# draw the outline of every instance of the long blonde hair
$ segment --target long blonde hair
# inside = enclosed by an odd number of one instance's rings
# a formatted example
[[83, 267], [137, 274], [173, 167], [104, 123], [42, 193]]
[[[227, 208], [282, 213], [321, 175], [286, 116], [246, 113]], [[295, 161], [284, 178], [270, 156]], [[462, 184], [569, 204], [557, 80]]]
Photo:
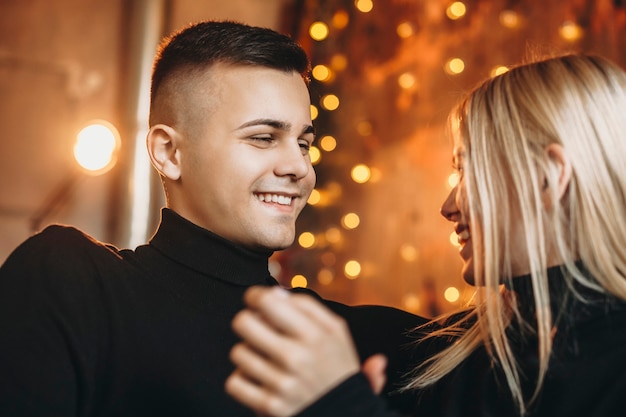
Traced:
[[[431, 385], [450, 372], [480, 346], [484, 346], [494, 362], [500, 366], [520, 414], [524, 414], [541, 389], [548, 367], [552, 346], [553, 319], [550, 308], [551, 296], [547, 279], [548, 253], [556, 253], [572, 292], [572, 283], [626, 300], [626, 72], [602, 57], [583, 55], [564, 55], [519, 66], [485, 82], [465, 97], [451, 114], [451, 125], [465, 148], [464, 171], [471, 225], [480, 225], [472, 231], [474, 268], [477, 282], [481, 287], [477, 292], [477, 306], [460, 321], [432, 335], [455, 335], [456, 342], [418, 368], [407, 388], [421, 388]], [[536, 329], [539, 364], [534, 392], [528, 399], [522, 391], [521, 376], [526, 370], [519, 369], [506, 330], [513, 319], [524, 329]], [[512, 280], [511, 254], [516, 250], [527, 252], [527, 268], [531, 276], [536, 323], [524, 323], [515, 296], [503, 286]], [[557, 190], [558, 174], [544, 150], [552, 143], [561, 144], [571, 161], [572, 176], [566, 193], [559, 199]], [[525, 237], [525, 248], [514, 247], [512, 222], [520, 224]], [[551, 196], [551, 204], [546, 208], [545, 200], [546, 188]]]

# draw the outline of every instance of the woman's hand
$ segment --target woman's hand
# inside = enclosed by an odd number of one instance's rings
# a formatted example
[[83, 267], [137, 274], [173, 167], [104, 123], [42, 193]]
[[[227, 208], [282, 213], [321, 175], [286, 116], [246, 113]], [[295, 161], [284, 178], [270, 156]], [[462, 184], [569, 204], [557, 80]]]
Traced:
[[360, 370], [359, 360], [345, 321], [311, 297], [303, 294], [291, 294], [281, 288], [253, 287], [247, 291], [244, 298], [247, 308], [236, 315], [232, 324], [234, 331], [244, 340], [232, 348], [230, 358], [237, 368], [226, 381], [226, 391], [238, 401], [262, 415], [278, 417], [291, 416], [301, 411], [347, 378]]

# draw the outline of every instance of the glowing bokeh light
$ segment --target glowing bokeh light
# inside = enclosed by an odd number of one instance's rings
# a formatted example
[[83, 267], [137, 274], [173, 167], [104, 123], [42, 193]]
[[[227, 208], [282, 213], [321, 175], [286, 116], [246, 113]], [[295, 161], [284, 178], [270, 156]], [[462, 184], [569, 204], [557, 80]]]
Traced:
[[329, 67], [328, 67], [324, 65], [316, 65], [312, 70], [312, 75], [316, 80], [321, 81], [323, 82], [328, 81], [332, 78], [332, 73]]
[[455, 287], [448, 287], [444, 292], [444, 297], [448, 302], [453, 303], [459, 300], [460, 296], [460, 294], [459, 290]]
[[354, 229], [359, 226], [360, 222], [360, 218], [357, 213], [350, 212], [352, 213], [348, 213], [342, 217], [341, 222], [343, 227], [347, 229]]
[[360, 12], [367, 13], [371, 11], [373, 9], [374, 5], [372, 0], [355, 0], [354, 5], [355, 3], [355, 6]]
[[418, 257], [418, 251], [413, 245], [409, 244], [403, 244], [400, 249], [400, 254], [403, 260], [408, 261], [406, 262], [411, 262], [415, 261]]
[[516, 28], [520, 26], [521, 22], [520, 16], [515, 11], [509, 10], [505, 10], [500, 13], [499, 17], [499, 21], [501, 25], [507, 28], [512, 29]]
[[564, 40], [568, 41], [573, 42], [581, 38], [583, 34], [583, 30], [579, 25], [574, 22], [570, 21], [566, 21], [560, 26], [559, 30], [559, 34]]
[[324, 151], [329, 152], [333, 151], [336, 147], [337, 143], [336, 139], [332, 136], [328, 135], [322, 137], [319, 141], [319, 145]]
[[359, 262], [355, 260], [350, 260], [345, 264], [344, 269], [344, 273], [347, 278], [352, 279], [357, 279], [361, 272], [361, 266]]
[[115, 164], [117, 159], [117, 153], [120, 147], [121, 143], [118, 131], [113, 125], [105, 121], [94, 121], [79, 132], [77, 138], [73, 151], [76, 162], [89, 173], [95, 175], [99, 175], [104, 173], [111, 169]]
[[329, 111], [333, 111], [337, 109], [339, 106], [339, 99], [336, 95], [332, 94], [326, 94], [328, 95], [324, 95], [321, 99], [321, 104], [323, 108]]
[[291, 287], [294, 288], [307, 288], [308, 282], [308, 281], [305, 276], [299, 274], [294, 276], [293, 276], [291, 280]]
[[336, 227], [330, 227], [330, 228], [326, 230], [325, 235], [326, 238], [329, 243], [337, 243], [341, 241], [342, 237], [342, 235], [341, 230]]
[[449, 237], [449, 240], [452, 245], [456, 247], [460, 247], [460, 244], [458, 240], [458, 236], [456, 232], [452, 232]]
[[317, 189], [313, 189], [307, 201], [307, 203], [314, 206], [319, 203], [321, 199], [321, 195], [319, 191]]
[[416, 84], [416, 80], [415, 76], [411, 73], [402, 73], [398, 78], [398, 84], [401, 88], [405, 89], [409, 89], [415, 86]]
[[414, 30], [413, 25], [409, 22], [401, 22], [396, 28], [396, 32], [399, 37], [404, 39], [408, 38], [414, 34]]
[[453, 75], [458, 74], [463, 72], [465, 68], [465, 64], [463, 60], [459, 58], [453, 58], [446, 62], [445, 68], [446, 72]]
[[306, 248], [310, 248], [314, 245], [316, 240], [314, 235], [310, 232], [304, 232], [299, 235], [298, 239], [298, 243], [301, 247]]
[[365, 183], [370, 179], [371, 173], [370, 169], [367, 165], [363, 164], [358, 164], [352, 168], [351, 173], [351, 177], [353, 181], [360, 184]]
[[458, 184], [459, 180], [459, 175], [457, 172], [453, 172], [448, 176], [447, 183], [450, 188], [453, 188]]
[[505, 73], [509, 71], [509, 68], [505, 66], [495, 66], [490, 72], [491, 77], [494, 77]]
[[334, 27], [338, 29], [342, 29], [346, 27], [348, 25], [349, 21], [349, 15], [347, 11], [342, 9], [334, 13], [334, 14], [332, 18], [332, 23]]
[[309, 149], [309, 153], [312, 165], [316, 165], [317, 164], [321, 161], [321, 151], [315, 146], [311, 146]]
[[318, 273], [317, 277], [317, 281], [322, 285], [329, 285], [333, 282], [334, 278], [334, 274], [332, 270], [327, 268], [322, 268]]
[[466, 14], [466, 7], [464, 3], [459, 1], [451, 3], [446, 10], [446, 16], [452, 20], [456, 20], [461, 18], [462, 17]]
[[309, 30], [309, 34], [313, 40], [320, 41], [326, 39], [329, 33], [329, 28], [324, 22], [316, 21], [310, 25]]

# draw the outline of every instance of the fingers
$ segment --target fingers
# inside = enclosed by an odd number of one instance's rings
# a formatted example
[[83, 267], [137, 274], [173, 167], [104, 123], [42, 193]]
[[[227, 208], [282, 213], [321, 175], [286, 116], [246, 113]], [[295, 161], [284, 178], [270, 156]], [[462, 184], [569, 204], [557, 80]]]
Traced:
[[279, 397], [273, 396], [271, 392], [247, 378], [247, 376], [236, 370], [228, 377], [225, 383], [225, 388], [226, 392], [239, 402], [260, 414], [268, 416], [279, 417], [285, 417], [292, 414], [282, 404]]
[[311, 335], [310, 328], [319, 328], [325, 331], [343, 331], [346, 326], [342, 319], [313, 298], [304, 294], [292, 294], [278, 287], [269, 288], [265, 287], [253, 287], [246, 291], [244, 299], [249, 308], [257, 312], [269, 323], [284, 334], [306, 340], [307, 336]]
[[367, 378], [374, 393], [380, 394], [386, 382], [386, 376], [385, 371], [387, 364], [387, 358], [381, 354], [377, 354], [368, 358], [363, 364], [361, 369]]
[[263, 356], [244, 343], [239, 343], [233, 347], [230, 353], [230, 360], [236, 367], [239, 373], [245, 374], [247, 378], [258, 383], [262, 382], [267, 387], [273, 390], [279, 389], [282, 382], [285, 377], [283, 373], [278, 369], [274, 363], [269, 361]]
[[273, 360], [280, 360], [282, 353], [290, 344], [290, 340], [283, 335], [284, 334], [264, 320], [258, 313], [248, 310], [243, 310], [234, 317], [232, 324], [232, 328], [242, 339], [257, 350]]

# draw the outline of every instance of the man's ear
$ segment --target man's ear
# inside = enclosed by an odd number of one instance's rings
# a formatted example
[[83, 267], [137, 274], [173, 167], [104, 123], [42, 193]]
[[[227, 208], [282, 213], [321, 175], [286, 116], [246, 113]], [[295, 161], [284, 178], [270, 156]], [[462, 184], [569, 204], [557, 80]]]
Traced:
[[181, 138], [179, 133], [172, 127], [162, 124], [158, 124], [151, 127], [147, 136], [147, 147], [150, 159], [153, 165], [161, 175], [171, 180], [175, 181], [179, 179], [181, 174], [180, 159], [180, 152], [179, 147]]
[[545, 147], [545, 149], [553, 174], [550, 178], [546, 178], [546, 182], [556, 181], [557, 189], [557, 195], [559, 200], [563, 197], [570, 183], [572, 175], [572, 167], [570, 159], [562, 145], [553, 143]]

